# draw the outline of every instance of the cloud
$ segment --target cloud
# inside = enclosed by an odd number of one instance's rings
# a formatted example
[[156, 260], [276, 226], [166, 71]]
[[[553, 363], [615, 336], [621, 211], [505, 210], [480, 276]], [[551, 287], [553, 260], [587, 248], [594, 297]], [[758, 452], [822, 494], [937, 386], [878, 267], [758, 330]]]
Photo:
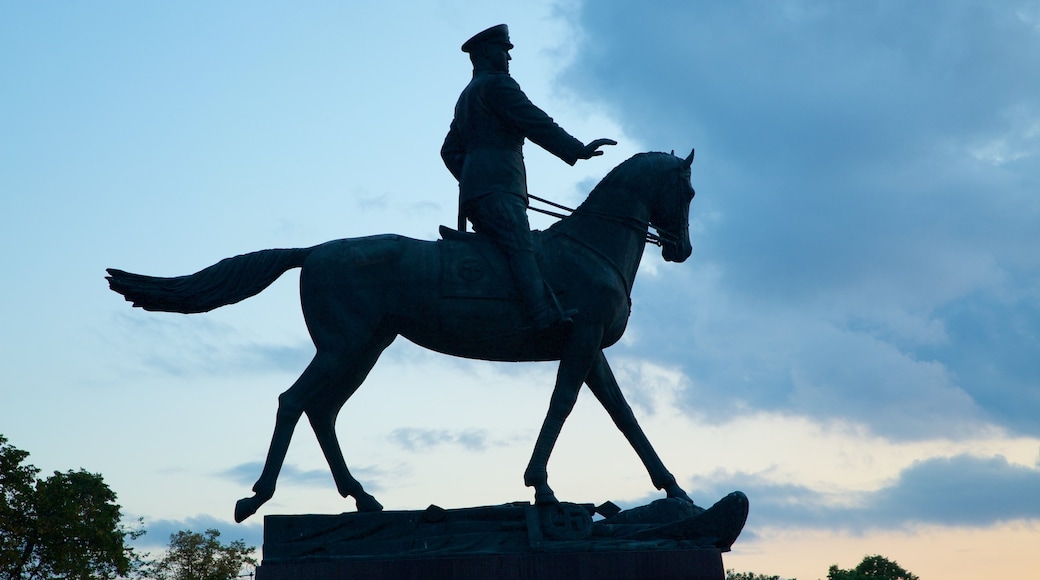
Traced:
[[[860, 165], [864, 154], [870, 159], [900, 157], [952, 129], [966, 137], [1014, 133], [1013, 112], [1027, 108], [1040, 80], [1020, 72], [1034, 69], [1040, 58], [1033, 48], [1035, 29], [1014, 14], [1024, 3], [988, 6], [972, 2], [929, 2], [908, 6], [894, 1], [852, 6], [811, 1], [764, 6], [746, 1], [724, 3], [670, 1], [656, 5], [655, 10], [624, 3], [585, 3], [577, 15], [586, 42], [561, 80], [587, 98], [599, 98], [611, 105], [631, 132], [647, 140], [694, 138], [714, 151], [723, 148], [728, 157], [822, 168], [823, 173]], [[964, 79], [980, 80], [980, 86], [964, 86]], [[674, 120], [671, 124], [660, 123], [662, 116]], [[999, 106], [979, 109], [982, 104]]]
[[985, 527], [1018, 520], [1040, 521], [1040, 501], [1035, 492], [1040, 484], [1040, 471], [1037, 467], [1009, 463], [1003, 456], [984, 457], [963, 454], [949, 457], [935, 457], [917, 461], [903, 471], [888, 485], [869, 491], [823, 491], [802, 485], [778, 483], [765, 474], [719, 473], [694, 481], [691, 487], [698, 497], [720, 497], [737, 488], [748, 494], [751, 506], [748, 526], [840, 530], [858, 533], [874, 530], [908, 529], [918, 525]]
[[[329, 470], [303, 470], [291, 464], [284, 464], [279, 473], [279, 481], [297, 485], [323, 487], [328, 488], [332, 483], [332, 478]], [[263, 462], [247, 462], [232, 467], [217, 474], [218, 476], [243, 485], [251, 486], [263, 470]]]
[[1025, 2], [990, 5], [968, 2], [839, 4], [809, 1], [774, 4], [673, 1], [647, 8], [623, 3], [586, 3], [573, 15], [585, 39], [559, 85], [610, 110], [627, 133], [658, 149], [696, 145], [693, 258], [681, 266], [664, 266], [635, 283], [632, 329], [640, 339], [615, 346], [624, 353], [680, 367], [687, 378], [686, 394], [678, 399], [693, 413], [708, 415], [763, 409], [860, 422], [878, 434], [899, 439], [962, 436], [993, 422], [1014, 432], [1039, 435], [1040, 319], [1040, 231], [1034, 226], [1040, 213], [1040, 165], [1034, 161], [1040, 153], [1040, 77], [1027, 73], [1040, 67], [1035, 20]]
[[[282, 466], [278, 476], [279, 484], [319, 487], [326, 489], [335, 486], [329, 469], [317, 469], [309, 470], [301, 469], [291, 464], [287, 463]], [[396, 476], [390, 470], [374, 466], [350, 466], [350, 473], [360, 481], [364, 481], [366, 489], [371, 492], [380, 491], [386, 487], [381, 483]], [[217, 476], [244, 486], [252, 486], [263, 470], [263, 462], [245, 462], [217, 473]]]
[[487, 431], [483, 429], [469, 429], [457, 430], [410, 428], [399, 428], [392, 431], [389, 436], [389, 440], [403, 449], [412, 452], [424, 452], [436, 447], [444, 445], [457, 445], [469, 451], [483, 451], [492, 445], [499, 445], [501, 444], [489, 441]]
[[124, 330], [127, 351], [145, 349], [138, 358], [150, 372], [184, 378], [202, 375], [237, 376], [245, 374], [279, 372], [299, 374], [314, 356], [314, 346], [308, 343], [286, 345], [243, 341], [240, 333], [228, 325], [202, 317], [194, 317], [190, 320], [180, 316], [172, 317], [133, 312], [115, 314], [116, 324]]
[[917, 462], [902, 473], [895, 485], [877, 492], [873, 497], [880, 509], [894, 519], [905, 519], [915, 523], [933, 523], [980, 526], [1020, 519], [1040, 520], [1040, 502], [1035, 491], [1040, 485], [1040, 472], [1037, 468], [1011, 464], [1003, 457], [978, 457], [970, 455], [960, 455], [956, 457], [931, 459]]
[[[745, 302], [727, 295], [715, 280], [696, 272], [677, 272], [669, 267], [656, 279], [638, 281], [631, 327], [638, 339], [612, 348], [611, 360], [648, 359], [679, 373], [673, 380], [675, 392], [669, 401], [700, 421], [721, 424], [744, 412], [771, 411], [808, 417], [825, 422], [838, 419], [865, 426], [877, 433], [894, 439], [963, 438], [986, 430], [995, 416], [965, 389], [962, 378], [951, 370], [944, 357], [913, 349], [902, 342], [809, 311]], [[619, 378], [625, 391], [639, 397], [639, 390], [655, 383], [652, 377], [629, 373]], [[687, 289], [687, 296], [676, 296], [676, 288]]]
[[244, 540], [247, 546], [252, 546], [259, 549], [263, 542], [263, 523], [247, 523], [237, 524], [215, 518], [209, 515], [202, 514], [197, 516], [178, 520], [165, 519], [149, 520], [144, 521], [145, 534], [133, 542], [136, 548], [147, 550], [162, 550], [168, 547], [170, 536], [176, 532], [188, 530], [201, 533], [209, 529], [217, 529], [220, 533], [220, 542], [227, 543], [240, 539]]

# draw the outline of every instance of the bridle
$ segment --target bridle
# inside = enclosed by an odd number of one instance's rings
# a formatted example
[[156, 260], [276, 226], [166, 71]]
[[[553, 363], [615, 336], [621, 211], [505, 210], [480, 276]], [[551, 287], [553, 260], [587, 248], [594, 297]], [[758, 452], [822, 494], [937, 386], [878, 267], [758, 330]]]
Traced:
[[[650, 222], [646, 222], [630, 217], [624, 217], [586, 209], [576, 210], [536, 196], [528, 194], [529, 198], [569, 212], [573, 214], [584, 215], [622, 224], [638, 231], [644, 231], [650, 228], [656, 229], [657, 233], [646, 231], [645, 235], [647, 243], [661, 247], [667, 242], [678, 246], [682, 241], [681, 235], [672, 230]], [[568, 215], [536, 207], [530, 205], [529, 210], [560, 219], [568, 217]], [[680, 231], [688, 228], [688, 218], [676, 228]]]
[[[682, 207], [675, 208], [679, 215], [685, 215], [685, 219], [677, 227], [678, 231], [655, 224], [652, 219], [644, 222], [635, 218], [619, 216], [581, 208], [576, 210], [549, 200], [528, 194], [529, 198], [567, 212], [571, 214], [578, 213], [621, 224], [645, 233], [647, 243], [662, 247], [666, 243], [677, 246], [681, 246], [685, 238], [683, 233], [688, 231], [689, 223], [689, 217], [688, 212], [684, 212]], [[690, 155], [681, 161], [684, 170], [680, 175], [688, 184], [690, 168], [694, 159], [695, 150], [691, 150]], [[529, 207], [531, 210], [560, 219], [568, 217], [568, 215], [536, 207]], [[650, 228], [656, 229], [657, 235], [646, 230]], [[677, 204], [683, 203], [680, 197]]]

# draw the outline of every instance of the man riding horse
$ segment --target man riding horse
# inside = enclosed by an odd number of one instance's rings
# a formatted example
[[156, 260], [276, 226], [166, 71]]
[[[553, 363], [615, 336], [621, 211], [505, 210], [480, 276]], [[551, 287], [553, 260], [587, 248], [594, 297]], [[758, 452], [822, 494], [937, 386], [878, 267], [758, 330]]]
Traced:
[[[661, 152], [639, 153], [610, 171], [574, 211], [541, 236], [546, 273], [582, 314], [573, 318], [568, 332], [515, 332], [523, 321], [514, 305], [495, 300], [456, 300], [442, 293], [442, 267], [449, 243], [417, 240], [390, 234], [335, 240], [307, 248], [262, 250], [228, 258], [188, 276], [154, 277], [109, 268], [109, 285], [137, 307], [160, 312], [200, 313], [236, 303], [262, 292], [288, 270], [299, 268], [301, 310], [315, 347], [314, 357], [294, 384], [279, 396], [274, 429], [262, 471], [252, 488], [254, 494], [236, 502], [235, 521], [244, 521], [273, 496], [298, 421], [305, 413], [332, 472], [339, 495], [356, 499], [358, 511], [373, 512], [384, 508], [348, 470], [335, 427], [339, 411], [365, 380], [385, 349], [400, 335], [417, 345], [449, 355], [489, 361], [559, 361], [553, 393], [523, 478], [540, 507], [560, 504], [548, 482], [548, 460], [581, 388], [587, 386], [640, 458], [654, 486], [669, 497], [693, 503], [646, 438], [602, 351], [621, 340], [631, 313], [631, 292], [651, 227], [657, 230], [663, 260], [680, 263], [690, 257], [689, 208], [695, 193], [691, 183], [692, 152], [685, 159]], [[463, 46], [474, 62], [474, 79], [462, 94], [442, 154], [449, 169], [459, 180], [463, 216], [504, 249], [535, 326], [547, 328], [568, 317], [545, 290], [526, 216], [526, 184], [521, 148], [526, 137], [570, 163], [600, 155], [599, 148], [615, 142], [603, 138], [585, 145], [559, 128], [546, 114], [531, 104], [507, 73], [510, 45], [505, 25], [480, 33]], [[444, 324], [448, 321], [480, 320], [480, 324]]]
[[462, 45], [462, 51], [469, 54], [473, 67], [473, 77], [458, 99], [450, 129], [441, 148], [442, 159], [449, 170], [459, 182], [459, 230], [464, 231], [467, 218], [473, 225], [475, 231], [492, 239], [505, 253], [516, 289], [536, 329], [543, 330], [558, 324], [570, 324], [577, 310], [563, 310], [544, 281], [535, 257], [535, 246], [526, 212], [528, 196], [522, 146], [526, 138], [573, 166], [577, 160], [602, 155], [601, 146], [617, 144], [611, 139], [597, 139], [587, 145], [569, 134], [529, 100], [508, 72], [511, 48], [507, 25], [501, 24], [480, 32]]

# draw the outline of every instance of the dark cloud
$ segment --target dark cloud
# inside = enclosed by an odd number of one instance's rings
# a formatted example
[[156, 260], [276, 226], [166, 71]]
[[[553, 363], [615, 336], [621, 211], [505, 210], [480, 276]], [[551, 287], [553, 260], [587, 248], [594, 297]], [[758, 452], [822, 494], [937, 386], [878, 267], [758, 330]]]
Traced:
[[957, 525], [982, 526], [1021, 519], [1040, 520], [1040, 499], [1034, 491], [1040, 487], [1040, 472], [1037, 468], [1011, 464], [1003, 457], [979, 457], [967, 455], [918, 461], [902, 473], [895, 485], [877, 492], [868, 504], [875, 504], [894, 521], [903, 521]]
[[922, 355], [943, 361], [975, 400], [1013, 430], [1021, 433], [1036, 434], [1038, 430], [1037, 411], [1040, 407], [1040, 301], [1034, 298], [978, 296], [944, 306], [939, 313], [951, 338], [948, 343], [929, 349], [922, 349]]
[[872, 530], [908, 529], [920, 525], [983, 527], [1019, 520], [1040, 521], [1040, 502], [1035, 491], [1040, 485], [1040, 469], [1010, 463], [1002, 456], [986, 457], [959, 455], [918, 461], [903, 471], [891, 484], [874, 491], [839, 495], [823, 492], [799, 485], [777, 483], [767, 477], [743, 473], [721, 473], [694, 481], [688, 488], [697, 503], [710, 503], [736, 489], [744, 491], [749, 497], [751, 508], [748, 527], [835, 529], [857, 533]]
[[[693, 217], [695, 253], [688, 264], [660, 268], [659, 276], [636, 282], [633, 326], [646, 339], [629, 350], [680, 365], [692, 379], [687, 398], [693, 410], [720, 412], [758, 408], [856, 420], [884, 435], [900, 439], [963, 435], [990, 421], [1022, 433], [1040, 434], [1040, 383], [1040, 261], [1039, 248], [1040, 188], [1040, 75], [1040, 14], [1028, 2], [989, 4], [965, 0], [950, 2], [848, 4], [810, 1], [764, 4], [751, 2], [584, 3], [576, 17], [586, 39], [570, 69], [559, 78], [565, 87], [612, 110], [627, 132], [658, 150], [696, 145]], [[640, 315], [656, 326], [643, 329]]]

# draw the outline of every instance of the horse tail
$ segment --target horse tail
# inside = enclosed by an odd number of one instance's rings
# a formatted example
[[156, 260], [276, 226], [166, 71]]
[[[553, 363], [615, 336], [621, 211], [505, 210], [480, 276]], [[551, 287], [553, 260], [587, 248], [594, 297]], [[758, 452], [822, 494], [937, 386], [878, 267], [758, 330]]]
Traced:
[[174, 312], [187, 314], [206, 312], [222, 306], [233, 304], [260, 293], [289, 269], [300, 267], [314, 248], [264, 250], [227, 258], [192, 275], [166, 278], [135, 274], [112, 268], [107, 269], [110, 288], [123, 296], [135, 306], [150, 311]]

